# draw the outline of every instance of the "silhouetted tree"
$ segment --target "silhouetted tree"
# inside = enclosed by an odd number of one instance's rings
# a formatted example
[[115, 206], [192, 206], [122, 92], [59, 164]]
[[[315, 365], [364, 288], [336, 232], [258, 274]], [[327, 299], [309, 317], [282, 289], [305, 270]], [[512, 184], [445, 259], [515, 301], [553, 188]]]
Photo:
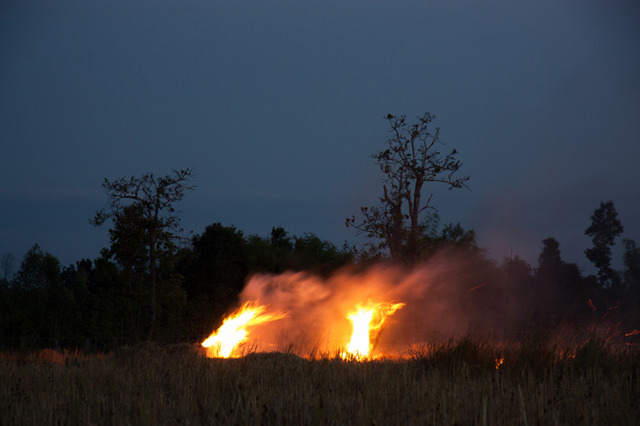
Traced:
[[[150, 298], [150, 270], [148, 248], [148, 233], [145, 228], [142, 207], [136, 204], [132, 204], [122, 207], [118, 215], [113, 217], [112, 226], [109, 230], [110, 248], [101, 254], [105, 261], [115, 260], [117, 267], [117, 273], [108, 286], [112, 293], [110, 297], [115, 297], [120, 305], [116, 308], [124, 322], [118, 325], [118, 337], [125, 337], [131, 343], [138, 341], [145, 333], [146, 327], [148, 327], [148, 308], [144, 309]], [[165, 239], [166, 235], [160, 233], [159, 240]], [[159, 251], [159, 244], [155, 251]]]
[[455, 224], [451, 223], [444, 226], [436, 240], [437, 245], [442, 246], [449, 246], [456, 249], [471, 252], [480, 252], [481, 250], [477, 244], [475, 230], [465, 230], [459, 222]]
[[14, 256], [10, 253], [5, 253], [0, 261], [0, 266], [2, 267], [3, 273], [4, 281], [7, 282], [11, 274], [13, 266], [14, 258]]
[[538, 269], [537, 273], [538, 277], [547, 277], [545, 276], [554, 277], [559, 276], [564, 262], [563, 262], [559, 248], [559, 242], [553, 238], [550, 237], [543, 240], [543, 248], [538, 258]]
[[513, 257], [503, 259], [502, 269], [506, 272], [510, 287], [511, 286], [523, 289], [532, 289], [534, 285], [534, 280], [533, 271], [531, 265], [517, 255]]
[[14, 338], [12, 329], [15, 327], [14, 313], [15, 305], [15, 301], [13, 296], [14, 290], [10, 288], [10, 284], [5, 278], [0, 281], [0, 349], [6, 349], [12, 346]]
[[321, 239], [313, 233], [308, 233], [303, 236], [294, 238], [293, 248], [287, 262], [287, 269], [296, 270], [311, 270], [323, 274], [327, 274], [351, 262], [352, 258], [351, 253], [345, 250], [340, 250], [333, 244], [327, 241]]
[[149, 283], [148, 320], [144, 335], [145, 340], [151, 340], [156, 323], [157, 315], [157, 288], [158, 270], [157, 259], [158, 244], [163, 240], [174, 238], [179, 226], [179, 219], [175, 212], [174, 204], [182, 199], [186, 191], [191, 191], [195, 187], [189, 184], [192, 178], [192, 172], [190, 168], [183, 170], [173, 170], [167, 176], [156, 178], [151, 172], [140, 177], [121, 178], [111, 181], [105, 178], [103, 186], [109, 200], [106, 207], [98, 211], [92, 221], [95, 226], [101, 225], [110, 218], [114, 218], [122, 222], [126, 220], [144, 236], [149, 269]]
[[535, 327], [534, 318], [537, 307], [536, 301], [537, 291], [535, 284], [535, 278], [533, 274], [533, 269], [529, 263], [515, 255], [516, 256], [504, 258], [501, 266], [504, 282], [503, 289], [503, 294], [496, 294], [496, 298], [500, 299], [504, 302], [505, 333], [514, 332], [516, 334], [520, 333], [523, 329], [530, 330]]
[[292, 248], [291, 239], [288, 235], [288, 232], [282, 227], [273, 227], [270, 234], [270, 242], [272, 247], [276, 249], [280, 248], [288, 252]]
[[557, 322], [562, 317], [570, 316], [570, 310], [577, 304], [584, 305], [586, 291], [584, 287], [579, 269], [575, 263], [566, 263], [562, 259], [558, 241], [553, 238], [548, 238], [543, 241], [543, 248], [538, 259], [538, 267], [536, 273], [536, 283], [538, 291], [537, 297], [539, 306], [540, 321], [544, 322], [553, 321]]
[[36, 244], [28, 250], [23, 259], [15, 278], [14, 283], [18, 288], [27, 289], [42, 289], [53, 285], [59, 281], [61, 268], [59, 260], [49, 253], [44, 253], [38, 244]]
[[273, 227], [271, 231], [269, 240], [274, 262], [271, 271], [276, 273], [283, 272], [287, 269], [288, 258], [293, 248], [292, 240], [287, 231], [282, 227]]
[[434, 208], [431, 204], [433, 193], [424, 198], [424, 186], [428, 183], [441, 183], [447, 185], [449, 189], [465, 187], [469, 176], [457, 177], [457, 173], [462, 165], [455, 149], [447, 154], [440, 153], [439, 128], [432, 132], [431, 124], [435, 116], [426, 113], [418, 118], [415, 124], [407, 123], [405, 114], [399, 117], [388, 114], [386, 118], [389, 123], [391, 135], [387, 142], [387, 148], [372, 155], [378, 164], [384, 175], [383, 194], [379, 199], [380, 203], [374, 206], [360, 208], [363, 218], [361, 222], [356, 222], [355, 216], [346, 219], [346, 225], [352, 227], [371, 238], [379, 239], [379, 248], [388, 250], [390, 258], [395, 261], [404, 260], [411, 263], [417, 261], [420, 256], [420, 240], [422, 233], [421, 216], [427, 209]]
[[280, 267], [276, 266], [277, 260], [271, 244], [270, 239], [255, 235], [249, 235], [246, 239], [247, 249], [247, 253], [250, 271], [255, 272], [276, 272]]
[[118, 344], [127, 343], [133, 343], [136, 339], [132, 332], [138, 328], [132, 317], [134, 311], [139, 305], [133, 298], [132, 291], [122, 277], [123, 273], [119, 269], [117, 264], [112, 260], [112, 253], [107, 249], [103, 249], [98, 258], [94, 260], [93, 273], [88, 283], [89, 289], [99, 303], [96, 304], [96, 324], [94, 337], [100, 347], [107, 349], [114, 349]]
[[36, 243], [25, 255], [13, 283], [16, 307], [15, 314], [18, 321], [17, 327], [22, 347], [51, 346], [62, 337], [62, 327], [72, 301], [69, 293], [61, 284], [61, 268], [59, 260], [49, 253], [44, 252]]
[[623, 232], [623, 226], [617, 217], [617, 213], [612, 201], [601, 202], [599, 208], [595, 210], [591, 218], [592, 223], [585, 231], [585, 235], [591, 236], [594, 247], [585, 250], [586, 257], [598, 268], [598, 278], [599, 282], [602, 287], [618, 287], [620, 283], [620, 279], [617, 273], [610, 267], [611, 253], [611, 248], [615, 243], [615, 238]]
[[640, 302], [640, 249], [633, 240], [628, 239], [624, 239], [623, 243], [625, 247], [624, 258], [624, 268], [625, 266], [624, 275], [625, 285], [629, 290], [636, 300]]
[[425, 259], [430, 257], [440, 250], [445, 249], [453, 249], [471, 254], [481, 254], [483, 250], [478, 247], [475, 231], [471, 230], [465, 230], [460, 223], [450, 223], [441, 227], [439, 215], [435, 212], [429, 212], [421, 225], [420, 248], [420, 258]]
[[65, 333], [62, 344], [79, 348], [86, 347], [85, 343], [85, 339], [91, 339], [97, 332], [97, 312], [96, 305], [103, 300], [97, 300], [90, 290], [89, 284], [94, 274], [93, 263], [87, 259], [83, 259], [74, 265], [70, 265], [62, 269], [61, 278], [62, 285], [68, 290], [71, 295], [73, 302], [67, 313], [67, 320], [65, 326]]
[[244, 286], [246, 278], [249, 272], [249, 258], [247, 250], [247, 245], [242, 232], [232, 226], [228, 227], [219, 223], [215, 223], [207, 226], [202, 234], [193, 237], [190, 251], [183, 260], [180, 269], [185, 277], [185, 287], [187, 291], [188, 314], [191, 327], [190, 333], [194, 333], [193, 338], [199, 339], [211, 332], [217, 325], [222, 316], [237, 302], [237, 298]]

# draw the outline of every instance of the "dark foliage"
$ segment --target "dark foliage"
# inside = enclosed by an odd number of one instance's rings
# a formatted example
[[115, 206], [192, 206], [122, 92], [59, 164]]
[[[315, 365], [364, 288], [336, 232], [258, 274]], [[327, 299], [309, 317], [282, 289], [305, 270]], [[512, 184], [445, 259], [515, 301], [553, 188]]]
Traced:
[[619, 275], [610, 267], [611, 255], [611, 247], [615, 244], [615, 240], [623, 231], [623, 227], [617, 216], [617, 212], [612, 201], [601, 202], [600, 207], [596, 209], [591, 217], [592, 224], [585, 231], [585, 235], [592, 237], [593, 247], [585, 250], [586, 257], [598, 268], [598, 280], [603, 287], [617, 287], [621, 284]]

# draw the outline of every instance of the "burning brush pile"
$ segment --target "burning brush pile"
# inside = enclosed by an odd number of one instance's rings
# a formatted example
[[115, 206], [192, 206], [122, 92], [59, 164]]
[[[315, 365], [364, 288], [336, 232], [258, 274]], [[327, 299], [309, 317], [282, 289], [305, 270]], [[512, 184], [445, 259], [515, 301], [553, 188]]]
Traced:
[[365, 360], [383, 357], [396, 358], [405, 355], [409, 347], [424, 342], [426, 338], [433, 341], [450, 339], [456, 332], [466, 333], [470, 332], [469, 323], [486, 325], [493, 315], [471, 316], [468, 302], [483, 304], [480, 292], [469, 293], [472, 274], [467, 275], [459, 269], [460, 262], [449, 257], [412, 269], [384, 264], [362, 268], [353, 267], [340, 270], [327, 278], [303, 272], [288, 272], [277, 275], [256, 275], [250, 278], [240, 296], [241, 307], [225, 319], [220, 327], [202, 343], [210, 357], [238, 357], [249, 352], [290, 352], [306, 358], [331, 357], [354, 360]]
[[327, 278], [302, 272], [288, 272], [277, 275], [256, 275], [250, 278], [240, 296], [241, 307], [226, 317], [219, 328], [202, 342], [210, 358], [238, 357], [251, 352], [289, 352], [306, 358], [333, 357], [356, 360], [374, 359], [379, 357], [394, 358], [405, 356], [409, 348], [429, 342], [445, 342], [457, 337], [502, 331], [505, 321], [517, 327], [517, 313], [522, 311], [513, 297], [509, 299], [511, 305], [506, 309], [502, 306], [504, 301], [495, 297], [496, 292], [504, 293], [499, 284], [492, 284], [492, 277], [483, 275], [478, 268], [459, 266], [466, 264], [460, 259], [451, 260], [450, 254], [446, 259], [442, 257], [422, 266], [410, 269], [389, 265], [344, 269]]
[[[425, 298], [420, 293], [424, 274], [409, 276], [398, 268], [380, 266], [364, 271], [344, 270], [327, 279], [301, 272], [289, 272], [278, 275], [257, 275], [252, 277], [241, 294], [241, 307], [224, 319], [221, 326], [201, 343], [209, 357], [238, 357], [249, 352], [292, 352], [307, 358], [339, 356], [344, 359], [363, 360], [383, 356], [397, 356], [401, 346], [411, 343], [410, 336], [420, 334], [418, 323], [412, 320], [419, 300]], [[408, 315], [398, 315], [405, 310]]]
[[[202, 342], [202, 346], [207, 349], [207, 355], [212, 358], [220, 358], [237, 357], [244, 354], [243, 344], [250, 342], [250, 347], [260, 347], [259, 340], [251, 340], [250, 330], [270, 322], [287, 318], [287, 314], [283, 311], [275, 313], [266, 313], [267, 306], [261, 305], [257, 302], [245, 302], [242, 307], [225, 319], [219, 329]], [[343, 350], [337, 349], [343, 359], [363, 360], [369, 359], [376, 344], [385, 320], [397, 310], [403, 307], [405, 303], [391, 303], [383, 302], [375, 303], [370, 300], [364, 305], [357, 305], [354, 311], [350, 311], [346, 317], [352, 324], [351, 338]], [[278, 346], [273, 342], [267, 342], [266, 347], [271, 348]], [[313, 356], [308, 351], [307, 356]]]
[[[586, 342], [594, 334], [592, 325], [574, 323], [569, 326], [552, 322], [554, 315], [548, 315], [551, 298], [535, 296], [525, 287], [519, 287], [495, 274], [495, 270], [451, 253], [442, 253], [427, 263], [411, 269], [384, 264], [363, 268], [353, 267], [340, 270], [327, 278], [303, 272], [288, 272], [277, 275], [266, 274], [251, 276], [240, 296], [240, 308], [226, 317], [220, 327], [201, 343], [210, 358], [240, 357], [251, 352], [287, 352], [309, 359], [329, 357], [356, 360], [406, 357], [417, 347], [448, 342], [468, 336], [504, 342], [537, 334], [554, 344], [558, 342], [568, 346]], [[580, 308], [588, 314], [595, 308], [589, 301]], [[597, 336], [606, 340], [615, 333], [606, 332], [607, 336]], [[629, 339], [629, 333], [622, 332], [623, 339]]]

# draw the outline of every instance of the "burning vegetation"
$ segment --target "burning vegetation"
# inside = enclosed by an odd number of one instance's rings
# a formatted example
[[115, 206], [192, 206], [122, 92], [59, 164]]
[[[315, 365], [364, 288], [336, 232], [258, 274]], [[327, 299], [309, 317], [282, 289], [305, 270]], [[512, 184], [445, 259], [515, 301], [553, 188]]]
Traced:
[[239, 356], [237, 349], [239, 345], [247, 340], [249, 335], [249, 329], [258, 325], [283, 318], [286, 314], [265, 314], [266, 306], [255, 303], [246, 302], [242, 307], [228, 317], [224, 319], [220, 328], [209, 336], [201, 345], [207, 349], [207, 356], [213, 358], [217, 357], [226, 358]]
[[[515, 289], [495, 274], [490, 266], [476, 264], [460, 253], [448, 252], [435, 256], [431, 261], [412, 268], [387, 264], [344, 268], [327, 277], [303, 272], [287, 272], [280, 274], [258, 274], [251, 277], [240, 295], [241, 308], [224, 318], [220, 327], [202, 342], [210, 358], [238, 357], [250, 352], [287, 352], [309, 359], [338, 357], [347, 360], [361, 361], [382, 358], [410, 358], [412, 348], [449, 342], [467, 336], [480, 340], [513, 342], [543, 334], [544, 339], [564, 347], [571, 347], [597, 336], [608, 342], [623, 339], [628, 346], [638, 332], [625, 329], [616, 317], [616, 305], [606, 308], [603, 315], [589, 298], [579, 307], [568, 307], [599, 318], [589, 323], [598, 326], [584, 326], [566, 323], [552, 329], [544, 322], [539, 330], [529, 328], [536, 318], [548, 318], [544, 310], [550, 308], [542, 302], [531, 306], [529, 293], [524, 289]], [[505, 361], [501, 355], [495, 358], [495, 368], [499, 369]]]

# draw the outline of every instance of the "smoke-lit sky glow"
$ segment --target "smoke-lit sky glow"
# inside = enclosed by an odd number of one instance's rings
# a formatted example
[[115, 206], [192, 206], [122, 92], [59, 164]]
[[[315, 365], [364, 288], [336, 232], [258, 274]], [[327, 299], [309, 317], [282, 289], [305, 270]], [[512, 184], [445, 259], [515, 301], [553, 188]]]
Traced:
[[[0, 7], [0, 253], [13, 252], [17, 268], [24, 253], [36, 242], [66, 264], [97, 256], [108, 243], [107, 227], [92, 228], [87, 220], [106, 202], [101, 180], [193, 166], [198, 188], [180, 204], [183, 228], [199, 233], [212, 222], [234, 225], [248, 234], [268, 235], [272, 226], [282, 226], [293, 235], [312, 232], [339, 245], [357, 240], [343, 220], [379, 196], [381, 175], [369, 155], [382, 148], [387, 136], [384, 115], [435, 113], [443, 142], [459, 151], [464, 173], [471, 175], [470, 191], [435, 190], [434, 202], [444, 223], [457, 222], [478, 233], [480, 242], [495, 259], [515, 253], [535, 264], [545, 237], [556, 237], [565, 260], [577, 263], [585, 273], [594, 271], [582, 252], [591, 245], [584, 232], [599, 201], [613, 200], [625, 229], [624, 236], [640, 242], [640, 139], [640, 6], [637, 1], [572, 0], [514, 1], [253, 1], [6, 1]], [[620, 268], [621, 250], [613, 253]]]

